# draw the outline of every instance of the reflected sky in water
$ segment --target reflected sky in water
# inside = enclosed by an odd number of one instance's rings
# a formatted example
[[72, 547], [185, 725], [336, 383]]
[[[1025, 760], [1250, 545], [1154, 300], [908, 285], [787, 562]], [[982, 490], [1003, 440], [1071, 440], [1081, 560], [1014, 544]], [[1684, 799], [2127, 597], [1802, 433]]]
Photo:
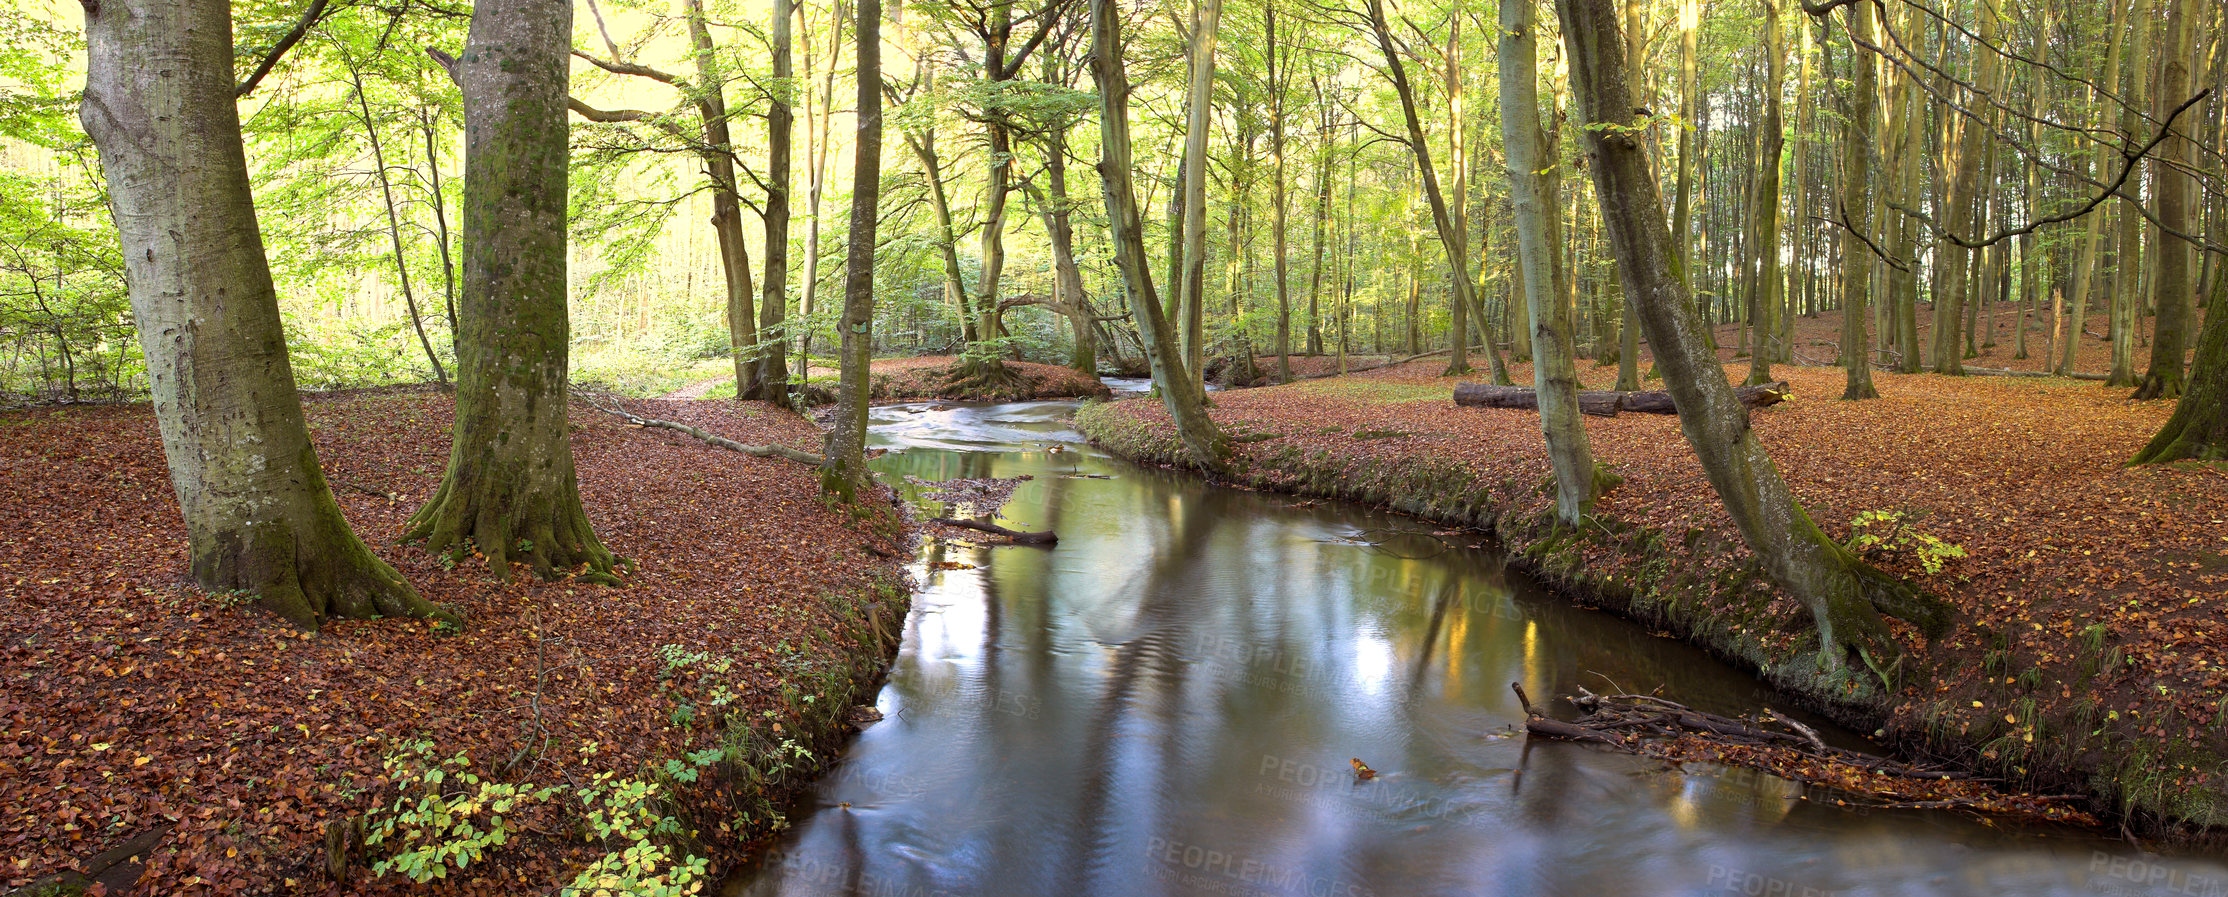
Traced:
[[[793, 816], [794, 829], [728, 891], [747, 895], [1424, 895], [2189, 894], [2228, 897], [2228, 866], [2192, 858], [2143, 859], [2126, 844], [2075, 831], [1995, 826], [1950, 813], [1851, 811], [1800, 785], [1750, 771], [1689, 764], [1683, 773], [1645, 759], [1524, 738], [1510, 682], [1521, 681], [1536, 700], [1588, 688], [1654, 691], [1704, 709], [1735, 714], [1790, 702], [1692, 648], [1554, 598], [1504, 569], [1473, 534], [1442, 536], [1415, 520], [1340, 504], [1211, 487], [1190, 476], [1137, 468], [1102, 455], [1068, 428], [1069, 403], [967, 406], [930, 403], [875, 409], [874, 445], [892, 450], [874, 464], [885, 480], [1028, 475], [999, 522], [1060, 533], [1056, 549], [931, 543], [914, 571], [920, 582], [898, 660], [877, 702], [886, 719], [869, 727]], [[1841, 744], [1863, 746], [1856, 736], [1804, 716]], [[1365, 782], [1352, 772], [1357, 757], [1379, 773]]]

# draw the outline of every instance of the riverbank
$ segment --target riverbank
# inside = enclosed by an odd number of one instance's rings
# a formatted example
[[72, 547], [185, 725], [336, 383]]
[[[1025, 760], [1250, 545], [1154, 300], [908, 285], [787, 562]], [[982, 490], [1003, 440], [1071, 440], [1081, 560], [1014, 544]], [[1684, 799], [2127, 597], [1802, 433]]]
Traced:
[[[1916, 643], [1900, 688], [1817, 675], [1806, 612], [1764, 582], [1681, 436], [1675, 416], [1630, 415], [1585, 420], [1597, 457], [1625, 480], [1597, 506], [1598, 525], [1575, 534], [1552, 527], [1552, 488], [1536, 415], [1523, 411], [1456, 408], [1441, 357], [1367, 373], [1215, 395], [1214, 417], [1233, 433], [1245, 486], [1376, 504], [1494, 533], [1520, 563], [1565, 594], [1669, 632], [1750, 670], [1836, 719], [1909, 753], [1956, 763], [2040, 792], [2090, 794], [2093, 811], [2126, 815], [2153, 832], [2228, 824], [2228, 625], [2221, 608], [2228, 581], [2228, 472], [2217, 465], [2120, 468], [2171, 411], [2169, 402], [2127, 403], [2123, 391], [2074, 380], [1879, 375], [1881, 401], [1841, 403], [1838, 369], [1779, 367], [1800, 400], [1755, 413], [1753, 424], [1812, 517], [1837, 538], [1865, 511], [1897, 512], [1908, 527], [1961, 548], [1931, 574], [1914, 550], [1877, 554], [1880, 565], [1956, 603], [1964, 615], [1956, 632], [1931, 646]], [[1136, 399], [1085, 407], [1076, 426], [1106, 449], [1135, 460], [1182, 466], [1184, 455], [1158, 402]], [[1581, 366], [1588, 387], [1608, 388], [1615, 370]]]
[[[462, 612], [461, 631], [418, 620], [335, 622], [309, 637], [230, 597], [203, 594], [185, 580], [185, 539], [150, 409], [142, 404], [0, 414], [0, 664], [0, 893], [50, 878], [140, 835], [144, 875], [128, 860], [100, 877], [112, 894], [543, 893], [603, 862], [596, 877], [635, 882], [688, 869], [687, 856], [733, 859], [780, 826], [785, 798], [835, 755], [894, 652], [908, 597], [902, 568], [913, 548], [882, 500], [857, 513], [822, 503], [812, 471], [789, 462], [720, 451], [678, 434], [634, 428], [576, 402], [572, 434], [584, 504], [604, 543], [636, 563], [620, 589], [532, 579], [500, 583], [478, 562], [453, 565], [396, 540], [404, 521], [437, 487], [449, 453], [450, 396], [432, 389], [391, 389], [309, 398], [305, 406], [327, 478], [354, 529], [426, 596]], [[809, 422], [755, 403], [637, 401], [629, 407], [752, 443], [780, 442], [817, 451], [820, 433]], [[326, 871], [336, 843], [348, 862], [339, 880]], [[630, 866], [621, 852], [640, 841], [652, 848]]]
[[[1063, 366], [1006, 360], [1003, 364], [1010, 376], [1000, 381], [988, 383], [964, 377], [959, 356], [941, 356], [875, 358], [870, 367], [869, 398], [876, 404], [937, 400], [976, 402], [1006, 402], [1109, 397], [1112, 392], [1099, 379]], [[731, 398], [735, 393], [732, 375], [704, 380], [662, 396], [667, 399]], [[821, 395], [832, 396], [838, 370], [816, 361], [809, 371]], [[819, 396], [814, 402], [833, 400]]]

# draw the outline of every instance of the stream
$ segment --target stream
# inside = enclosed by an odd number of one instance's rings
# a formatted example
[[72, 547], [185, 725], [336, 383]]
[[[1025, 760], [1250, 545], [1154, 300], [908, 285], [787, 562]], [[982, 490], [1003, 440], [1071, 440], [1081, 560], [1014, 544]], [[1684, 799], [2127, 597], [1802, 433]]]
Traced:
[[[1058, 531], [1056, 548], [930, 542], [913, 569], [918, 584], [899, 655], [876, 704], [885, 719], [867, 727], [791, 815], [792, 827], [756, 865], [730, 879], [729, 895], [1308, 895], [1717, 895], [2104, 894], [2228, 896], [2228, 866], [2198, 857], [2146, 857], [2127, 842], [2081, 830], [1991, 822], [1944, 811], [1864, 811], [1834, 805], [1835, 794], [1746, 769], [1689, 764], [1683, 770], [1593, 747], [1526, 739], [1511, 682], [1521, 681], [1536, 701], [1588, 689], [1660, 693], [1699, 709], [1734, 715], [1794, 702], [1693, 647], [1553, 596], [1506, 567], [1483, 537], [1364, 507], [1209, 486], [1191, 475], [1132, 466], [1092, 448], [1068, 424], [1073, 402], [990, 405], [920, 403], [873, 410], [877, 474], [914, 497], [918, 480], [1027, 476], [999, 521], [1017, 529]], [[1841, 746], [1870, 748], [1861, 736], [1794, 712]]]

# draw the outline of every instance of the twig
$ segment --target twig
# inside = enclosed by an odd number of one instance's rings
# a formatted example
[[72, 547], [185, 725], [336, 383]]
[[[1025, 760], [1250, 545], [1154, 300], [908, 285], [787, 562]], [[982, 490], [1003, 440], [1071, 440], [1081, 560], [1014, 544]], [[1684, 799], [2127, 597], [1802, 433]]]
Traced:
[[823, 466], [825, 460], [820, 456], [778, 444], [750, 445], [710, 433], [702, 429], [672, 421], [644, 418], [629, 412], [614, 399], [607, 399], [608, 405], [587, 394], [576, 393], [592, 407], [619, 417], [637, 426], [674, 430], [696, 438], [714, 446], [759, 457], [777, 457], [813, 467]]

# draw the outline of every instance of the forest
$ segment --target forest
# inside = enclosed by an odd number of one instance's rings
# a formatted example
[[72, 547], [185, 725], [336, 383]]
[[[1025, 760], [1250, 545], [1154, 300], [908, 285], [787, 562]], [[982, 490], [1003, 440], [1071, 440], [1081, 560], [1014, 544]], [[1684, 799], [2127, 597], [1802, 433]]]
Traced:
[[[1719, 705], [1640, 682], [1541, 674], [1530, 634], [1505, 724], [1561, 748], [1763, 771], [1842, 805], [2118, 833], [2166, 877], [2141, 880], [2100, 837], [2087, 886], [2217, 887], [2228, 783], [2228, 77], [2228, 6], [2191, 0], [1261, 0], [18, 0], [0, 19], [0, 596], [0, 732], [0, 890], [59, 893], [881, 893], [874, 885], [999, 887], [866, 863], [841, 887], [814, 878], [869, 769], [934, 795], [935, 774], [873, 758], [907, 701], [984, 700], [999, 731], [1050, 699], [1012, 684], [913, 693], [927, 601], [977, 577], [992, 672], [1009, 602], [1087, 600], [1030, 563], [1150, 567], [1136, 613], [1171, 626], [1158, 594], [1220, 594], [1224, 579], [1181, 580], [1215, 525], [1146, 471], [1195, 471], [1199, 488], [1358, 504], [1423, 523], [1359, 523], [1345, 542], [1421, 564], [1493, 543], [1492, 560], [1389, 576], [1524, 583], [1689, 645], [1765, 692]], [[1172, 894], [1224, 890], [1227, 868], [1185, 860], [1188, 833], [1160, 828], [1138, 869], [1083, 862], [1068, 880], [1151, 877]], [[1292, 892], [1359, 883], [1264, 855], [1217, 855]], [[1709, 887], [1856, 888], [1882, 881], [1803, 878], [1757, 858]], [[1464, 657], [1441, 604], [1401, 662]], [[1097, 478], [1167, 506], [1136, 520], [1112, 517]], [[1131, 562], [1091, 546], [1164, 528]], [[1262, 755], [1264, 775], [1349, 761]], [[1550, 619], [1513, 597], [1469, 617]], [[1115, 672], [1109, 707], [1135, 709], [1134, 678]], [[1669, 684], [1676, 661], [1618, 666]], [[879, 840], [875, 858], [939, 851]], [[1270, 688], [1334, 703], [1334, 686]], [[1077, 826], [1135, 835], [1113, 814]], [[1300, 647], [1237, 651], [1244, 666]], [[1377, 893], [1438, 886], [1394, 876]]]

